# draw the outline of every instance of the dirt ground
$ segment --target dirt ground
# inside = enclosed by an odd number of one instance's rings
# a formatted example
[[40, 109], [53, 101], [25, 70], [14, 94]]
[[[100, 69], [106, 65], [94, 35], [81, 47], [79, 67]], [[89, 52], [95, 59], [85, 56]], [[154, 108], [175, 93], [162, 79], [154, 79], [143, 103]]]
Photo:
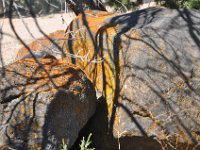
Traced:
[[[18, 51], [22, 45], [21, 43], [16, 37], [10, 25], [8, 17], [3, 19], [1, 17], [0, 22], [0, 27], [3, 34], [0, 35], [0, 54], [2, 58], [0, 61], [0, 66], [9, 64], [10, 63], [14, 62], [14, 59]], [[57, 30], [65, 30], [67, 26], [75, 16], [73, 13], [63, 13], [61, 14], [56, 14], [50, 15], [43, 17], [38, 17], [37, 20], [39, 26], [44, 33], [47, 34], [51, 33]], [[23, 41], [27, 44], [34, 40], [34, 38], [39, 38], [43, 36], [43, 35], [39, 30], [33, 18], [29, 17], [25, 17], [27, 18], [23, 18], [24, 21], [26, 25], [25, 26], [22, 20], [22, 19], [17, 19], [19, 18], [12, 19], [14, 26], [15, 29], [17, 33]], [[26, 26], [27, 26], [31, 33], [31, 34], [27, 31]], [[63, 22], [62, 15], [64, 19], [64, 21]]]

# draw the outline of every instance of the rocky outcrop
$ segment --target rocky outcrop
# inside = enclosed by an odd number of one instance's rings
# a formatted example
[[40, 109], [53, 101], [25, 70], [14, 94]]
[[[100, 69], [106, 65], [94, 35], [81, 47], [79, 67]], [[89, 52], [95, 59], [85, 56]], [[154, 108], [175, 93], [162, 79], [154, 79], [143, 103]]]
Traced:
[[[135, 149], [139, 146], [140, 149], [160, 149], [164, 147], [170, 148], [184, 148], [187, 144], [189, 149], [198, 149], [198, 144], [200, 140], [199, 127], [200, 121], [199, 114], [200, 107], [199, 98], [199, 72], [200, 38], [199, 34], [200, 28], [200, 12], [197, 10], [189, 10], [185, 9], [171, 10], [159, 8], [151, 8], [120, 15], [98, 11], [87, 11], [74, 19], [66, 31], [67, 40], [63, 47], [66, 54], [65, 61], [75, 64], [81, 68], [95, 85], [97, 90], [105, 97], [107, 110], [105, 115], [109, 120], [104, 127], [109, 129], [101, 129], [102, 125], [98, 121], [94, 119], [93, 137], [104, 137], [103, 140], [96, 145], [97, 149], [112, 149], [113, 144], [109, 144], [110, 138], [118, 139], [116, 144], [120, 145], [120, 139], [124, 143], [121, 149]], [[107, 131], [110, 131], [111, 136], [107, 137]], [[151, 147], [152, 144], [157, 144], [156, 148]], [[130, 142], [136, 139], [138, 143]]]
[[[88, 76], [95, 75], [96, 88], [100, 90], [106, 98], [109, 120], [109, 129], [120, 144], [120, 138], [123, 142], [121, 149], [135, 149], [137, 144], [142, 149], [152, 148], [150, 143], [158, 144], [158, 150], [162, 147], [175, 148], [184, 148], [187, 142], [190, 149], [199, 143], [200, 139], [199, 128], [200, 121], [199, 114], [200, 107], [199, 98], [199, 72], [200, 38], [199, 34], [200, 28], [200, 12], [196, 10], [188, 10], [184, 9], [174, 10], [170, 10], [159, 8], [151, 8], [122, 15], [105, 17], [101, 20], [101, 12], [95, 12], [90, 15], [80, 15], [72, 22], [68, 30], [76, 31], [86, 29], [79, 34], [75, 34], [77, 38], [68, 40], [68, 50], [76, 54], [81, 54], [81, 49], [86, 47], [86, 52], [81, 56], [93, 51], [89, 60], [102, 58], [102, 62], [95, 65], [101, 67], [97, 72], [85, 69], [83, 63], [79, 65], [77, 58], [74, 62], [84, 70]], [[131, 139], [131, 137], [134, 139], [138, 138], [137, 143], [131, 142], [125, 142], [127, 138]], [[102, 132], [100, 133], [100, 128], [96, 127], [97, 131], [91, 130], [95, 133], [99, 134], [103, 137]], [[93, 65], [90, 61], [86, 66], [90, 69]], [[110, 137], [105, 136], [108, 140], [103, 140], [106, 144]], [[99, 145], [95, 145], [101, 149], [106, 149]], [[81, 40], [78, 40], [80, 35], [84, 35]], [[81, 45], [85, 38], [88, 41]], [[84, 19], [89, 22], [84, 25]], [[91, 45], [93, 38], [95, 43]], [[198, 145], [194, 148], [198, 149]]]
[[[157, 9], [153, 9], [149, 9], [126, 15], [138, 21], [123, 22], [121, 26], [122, 35], [118, 34], [117, 38], [121, 43], [121, 48], [119, 48], [119, 58], [121, 66], [119, 71], [120, 73], [120, 79], [119, 89], [120, 93], [115, 103], [118, 107], [116, 109], [113, 130], [117, 138], [119, 132], [121, 136], [152, 136], [159, 140], [173, 141], [174, 147], [178, 146], [178, 143], [189, 143], [198, 144], [200, 137], [199, 133], [200, 125], [199, 127], [200, 119], [199, 114], [200, 106], [199, 83], [200, 79], [199, 76], [200, 36], [198, 33], [200, 30], [200, 11], [184, 10], [173, 10]], [[138, 34], [137, 38], [132, 37], [134, 32]], [[131, 42], [129, 43], [127, 48], [127, 41]], [[117, 52], [115, 48], [113, 51]]]
[[79, 68], [62, 61], [47, 59], [39, 59], [36, 61], [32, 59], [23, 59], [1, 69], [0, 71], [1, 75], [0, 80], [0, 103], [0, 145], [2, 148], [23, 149], [60, 149], [63, 140], [70, 148], [77, 139], [80, 130], [94, 113], [96, 105], [96, 98], [95, 91], [91, 83]]

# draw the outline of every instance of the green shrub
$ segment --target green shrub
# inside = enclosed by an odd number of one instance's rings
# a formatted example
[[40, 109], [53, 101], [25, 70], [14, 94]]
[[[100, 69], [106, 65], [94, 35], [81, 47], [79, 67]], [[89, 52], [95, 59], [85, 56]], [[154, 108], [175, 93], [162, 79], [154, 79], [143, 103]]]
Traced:
[[175, 0], [165, 0], [163, 4], [163, 6], [168, 8], [175, 9], [179, 8], [180, 6], [179, 1]]
[[62, 143], [62, 149], [60, 150], [68, 150], [67, 145], [67, 143], [66, 145], [63, 138]]
[[115, 11], [122, 12], [127, 12], [127, 11], [132, 9], [132, 11], [135, 7], [132, 3], [131, 4], [129, 0], [110, 0], [106, 3], [113, 8], [114, 8]]
[[[95, 150], [95, 148], [89, 148], [89, 147], [92, 142], [91, 143], [91, 138], [92, 134], [90, 133], [86, 141], [84, 137], [83, 137], [82, 141], [81, 139], [80, 150]], [[67, 143], [66, 145], [63, 139], [62, 141], [62, 143], [61, 148], [62, 146], [61, 150], [68, 150], [67, 145]]]
[[183, 5], [184, 8], [189, 8], [200, 9], [200, 0], [188, 0], [184, 2]]
[[173, 8], [171, 9], [178, 8], [185, 8], [189, 9], [193, 8], [194, 9], [200, 9], [200, 0], [165, 0], [162, 5], [168, 8]]
[[83, 138], [80, 145], [80, 150], [95, 150], [95, 148], [89, 148], [90, 144], [92, 143], [90, 137], [91, 139], [92, 134], [90, 133], [86, 141], [85, 140], [84, 136]]

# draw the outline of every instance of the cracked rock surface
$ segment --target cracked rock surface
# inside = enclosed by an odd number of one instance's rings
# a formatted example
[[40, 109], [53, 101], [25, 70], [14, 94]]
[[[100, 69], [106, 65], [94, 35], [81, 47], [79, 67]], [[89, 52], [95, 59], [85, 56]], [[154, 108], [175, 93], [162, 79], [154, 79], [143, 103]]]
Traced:
[[69, 148], [73, 145], [77, 138], [79, 132], [93, 114], [96, 107], [96, 96], [95, 91], [91, 83], [85, 75], [79, 68], [64, 62], [52, 59], [38, 59], [37, 62], [32, 59], [23, 59], [7, 66], [1, 70], [0, 87], [0, 103], [0, 144], [1, 148], [26, 149], [42, 149], [55, 150], [60, 149], [63, 139]]

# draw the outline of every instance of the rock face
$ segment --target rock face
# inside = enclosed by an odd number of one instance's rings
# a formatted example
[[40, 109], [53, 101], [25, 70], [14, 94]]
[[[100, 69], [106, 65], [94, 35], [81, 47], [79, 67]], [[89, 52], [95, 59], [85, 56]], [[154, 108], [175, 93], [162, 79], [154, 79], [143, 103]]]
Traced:
[[[178, 148], [184, 148], [187, 144], [190, 149], [199, 143], [200, 139], [200, 114], [200, 103], [199, 86], [200, 76], [199, 71], [200, 63], [199, 59], [200, 53], [200, 11], [183, 9], [174, 10], [170, 10], [158, 8], [151, 8], [120, 15], [97, 11], [87, 11], [74, 19], [66, 31], [67, 35], [67, 39], [63, 47], [66, 54], [65, 61], [76, 64], [82, 69], [95, 85], [97, 90], [105, 97], [107, 110], [108, 122], [104, 127], [109, 129], [101, 129], [102, 125], [95, 118], [93, 122], [93, 137], [100, 137], [104, 139], [96, 145], [96, 149], [112, 149], [113, 145], [108, 143], [112, 138], [119, 139], [117, 143], [120, 146], [120, 138], [123, 143], [121, 149], [137, 149], [139, 144], [139, 149], [159, 149], [166, 147], [170, 149]], [[153, 148], [149, 145], [156, 144], [160, 145]], [[111, 133], [111, 138], [107, 136], [107, 131]], [[131, 142], [136, 139], [137, 143]], [[195, 149], [200, 148], [196, 146]]]
[[96, 105], [96, 96], [94, 88], [83, 72], [78, 68], [65, 62], [48, 59], [38, 59], [38, 63], [32, 59], [24, 59], [7, 66], [0, 71], [1, 75], [0, 80], [0, 103], [0, 146], [3, 148], [26, 149], [60, 149], [63, 139], [68, 146], [71, 147], [77, 138], [80, 130], [94, 113]]
[[[198, 68], [200, 64], [199, 57], [200, 59], [200, 33], [200, 11], [177, 10], [148, 9], [137, 13], [129, 14], [136, 20], [138, 15], [138, 20], [125, 23], [122, 23], [122, 28], [119, 30], [128, 30], [129, 27], [133, 27], [126, 34], [121, 36], [121, 49], [119, 49], [119, 60], [121, 61], [120, 74], [120, 92], [118, 101], [116, 102], [119, 106], [117, 109], [118, 118], [115, 117], [115, 129], [121, 133], [139, 136], [154, 136], [159, 137], [159, 139], [176, 136], [179, 137], [180, 142], [186, 141], [188, 139], [195, 143], [199, 140], [200, 119], [199, 114], [200, 106], [199, 85], [200, 81]], [[138, 38], [132, 38], [133, 30], [137, 30]], [[127, 46], [127, 40], [131, 40], [128, 49]], [[118, 122], [125, 122], [119, 124]]]
[[[140, 144], [140, 149], [147, 149], [151, 147], [149, 142], [160, 145], [160, 149], [165, 146], [169, 148], [184, 148], [185, 143], [194, 147], [200, 140], [199, 128], [200, 120], [199, 114], [200, 106], [199, 84], [200, 78], [199, 69], [200, 63], [199, 59], [200, 53], [200, 11], [183, 9], [177, 10], [170, 10], [158, 8], [150, 8], [131, 13], [117, 16], [112, 16], [99, 20], [100, 16], [96, 13], [98, 17], [92, 16], [86, 15], [87, 24], [83, 25], [79, 22], [84, 22], [84, 16], [78, 16], [71, 24], [70, 29], [74, 31], [80, 30], [85, 27], [87, 33], [83, 32], [87, 40], [87, 44], [84, 44], [88, 51], [94, 49], [95, 58], [102, 57], [104, 58], [101, 64], [97, 64], [103, 68], [97, 71], [96, 80], [103, 79], [95, 85], [101, 91], [105, 97], [107, 102], [109, 121], [108, 123], [111, 131], [116, 139], [118, 138], [124, 141], [126, 137], [131, 138], [144, 137], [136, 143], [128, 142], [123, 145], [122, 149], [131, 149]], [[76, 38], [68, 40], [68, 49], [76, 54], [78, 48], [82, 48], [83, 46], [76, 44], [81, 41]], [[103, 147], [97, 144], [96, 147], [100, 149], [105, 149], [110, 147]], [[91, 130], [95, 133], [102, 135], [97, 127], [97, 131]], [[96, 42], [92, 47], [92, 37], [94, 37]], [[91, 72], [85, 70], [86, 74], [90, 76]], [[92, 27], [95, 22], [98, 29]], [[109, 141], [109, 137], [102, 142]], [[88, 66], [92, 66], [90, 62]], [[145, 147], [145, 140], [147, 145]]]
[[[197, 144], [200, 140], [200, 125], [200, 119], [199, 115], [200, 111], [200, 91], [199, 86], [200, 78], [199, 69], [200, 63], [199, 59], [200, 53], [200, 11], [184, 10], [147, 9], [145, 10], [130, 14], [127, 15], [139, 20], [135, 21], [133, 20], [129, 23], [122, 22], [121, 28], [122, 34], [129, 29], [131, 29], [123, 36], [118, 35], [117, 39], [121, 41], [121, 48], [119, 48], [120, 72], [120, 79], [119, 89], [120, 93], [117, 100], [115, 102], [118, 107], [116, 109], [113, 129], [116, 138], [120, 132], [121, 137], [129, 135], [134, 136], [155, 136], [157, 139], [162, 140], [176, 141], [178, 143], [192, 143]], [[133, 31], [137, 32], [139, 38], [132, 38]], [[115, 48], [113, 51], [118, 52]], [[127, 44], [128, 40], [130, 44]]]

